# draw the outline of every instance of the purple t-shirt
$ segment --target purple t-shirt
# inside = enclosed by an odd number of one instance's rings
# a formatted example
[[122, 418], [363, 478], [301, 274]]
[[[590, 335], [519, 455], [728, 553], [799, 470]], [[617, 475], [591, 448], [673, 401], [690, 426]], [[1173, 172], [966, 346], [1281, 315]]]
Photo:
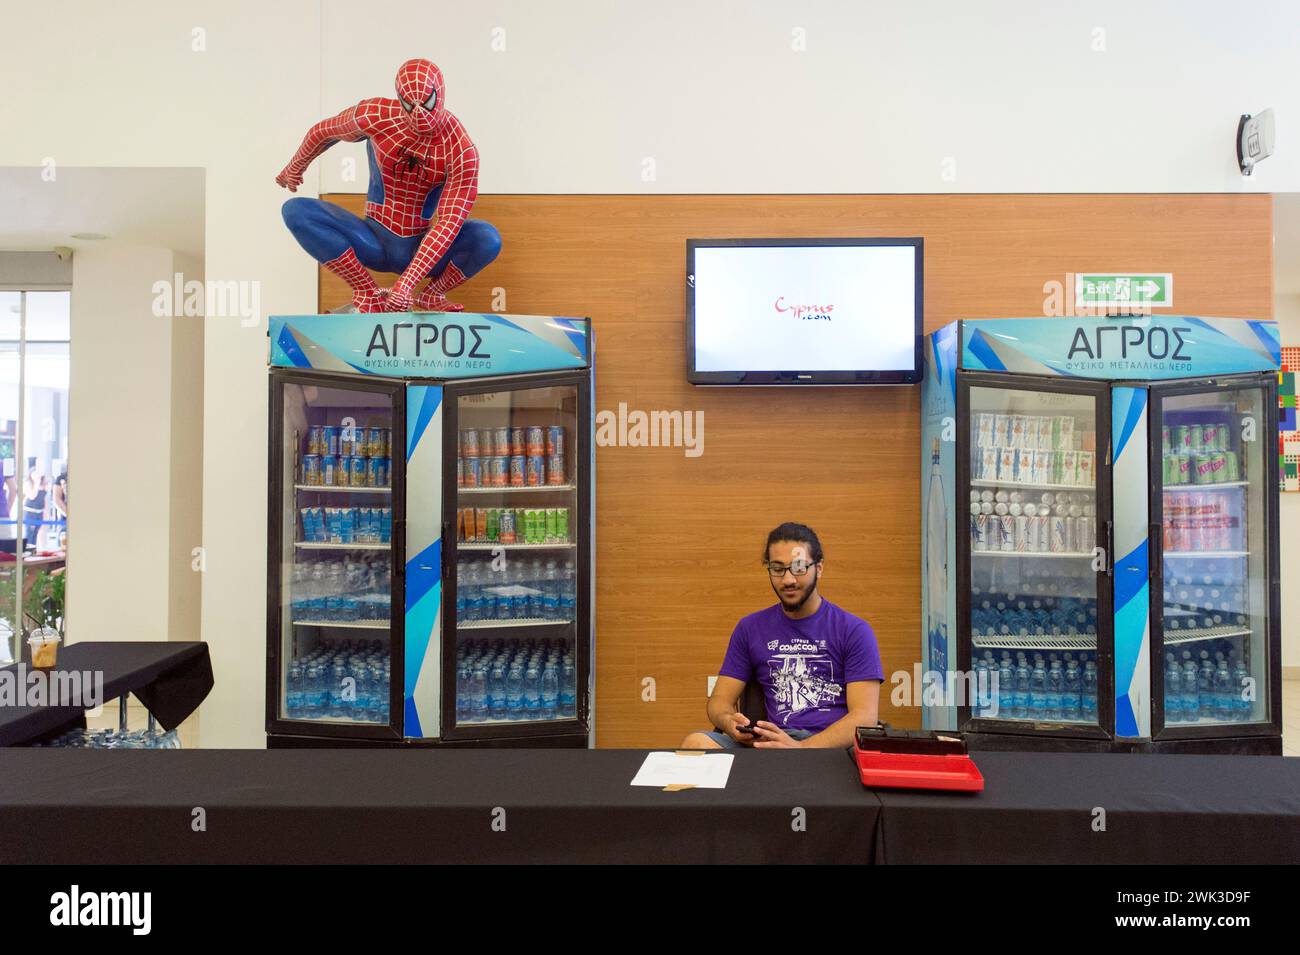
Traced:
[[852, 682], [884, 679], [878, 646], [870, 625], [823, 598], [817, 612], [807, 618], [790, 619], [778, 604], [743, 617], [734, 628], [720, 674], [746, 682], [757, 679], [765, 694], [768, 720], [785, 729], [802, 729], [817, 733], [847, 714], [845, 686]]

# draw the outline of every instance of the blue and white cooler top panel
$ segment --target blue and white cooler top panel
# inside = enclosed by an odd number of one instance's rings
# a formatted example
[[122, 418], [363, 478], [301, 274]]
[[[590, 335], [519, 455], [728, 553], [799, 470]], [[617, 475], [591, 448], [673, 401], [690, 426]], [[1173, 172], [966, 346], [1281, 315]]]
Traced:
[[269, 319], [270, 362], [272, 366], [396, 378], [460, 379], [585, 368], [591, 364], [589, 320], [584, 318], [473, 313], [344, 313], [327, 315], [273, 316]]
[[1152, 380], [1201, 377], [1274, 370], [1280, 365], [1280, 336], [1276, 322], [1250, 319], [1162, 315], [1118, 318], [1012, 318], [961, 321], [961, 369], [1104, 380]]

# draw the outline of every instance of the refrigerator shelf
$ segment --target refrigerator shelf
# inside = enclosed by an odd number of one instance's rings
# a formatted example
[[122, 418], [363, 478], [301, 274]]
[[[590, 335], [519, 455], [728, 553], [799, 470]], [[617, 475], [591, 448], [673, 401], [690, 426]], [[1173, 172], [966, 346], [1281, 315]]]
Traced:
[[1060, 491], [1074, 491], [1091, 493], [1095, 492], [1095, 485], [1060, 484], [1011, 481], [1003, 481], [995, 479], [972, 479], [969, 484], [973, 487], [982, 487], [999, 488], [1009, 490], [1026, 489]]
[[1249, 485], [1249, 481], [1235, 481], [1231, 482], [1218, 482], [1210, 484], [1198, 484], [1182, 485], [1172, 484], [1164, 485], [1162, 489], [1167, 492], [1178, 491], [1199, 491], [1223, 489], [1238, 488], [1243, 488]]
[[467, 551], [491, 551], [499, 548], [507, 550], [573, 549], [577, 546], [575, 542], [552, 543], [523, 543], [505, 544], [497, 542], [470, 543], [466, 542], [458, 542], [456, 546], [458, 550]]
[[501, 493], [503, 492], [518, 493], [565, 492], [574, 490], [574, 485], [570, 484], [563, 485], [512, 486], [466, 487], [460, 487], [456, 490], [459, 495], [472, 494]]
[[1165, 629], [1163, 637], [1163, 643], [1165, 647], [1207, 640], [1248, 636], [1253, 632], [1249, 629], [1245, 629], [1229, 627], [1219, 627], [1215, 628], [1182, 631]]
[[370, 621], [353, 621], [349, 622], [305, 619], [292, 620], [293, 626], [309, 626], [327, 628], [362, 629], [388, 630], [390, 625], [386, 622]]
[[391, 486], [376, 487], [360, 486], [294, 484], [295, 491], [301, 491], [335, 493], [352, 493], [391, 494], [392, 490]]
[[1094, 650], [1098, 647], [1096, 635], [1080, 635], [1020, 636], [1014, 635], [1000, 636], [980, 636], [972, 638], [972, 647], [984, 649], [1011, 649], [1074, 650]]
[[1229, 558], [1241, 558], [1249, 556], [1250, 551], [1212, 551], [1190, 552], [1164, 551], [1163, 556], [1167, 558], [1200, 559]]
[[1026, 551], [989, 551], [971, 550], [971, 557], [1031, 558], [1090, 558], [1094, 556], [1092, 552], [1048, 552]]
[[573, 620], [551, 620], [543, 618], [529, 618], [521, 619], [457, 622], [457, 630], [471, 630], [552, 626], [564, 626], [572, 624]]
[[391, 549], [391, 544], [385, 543], [347, 543], [295, 542], [294, 546], [301, 549], [312, 550], [361, 550], [386, 551]]

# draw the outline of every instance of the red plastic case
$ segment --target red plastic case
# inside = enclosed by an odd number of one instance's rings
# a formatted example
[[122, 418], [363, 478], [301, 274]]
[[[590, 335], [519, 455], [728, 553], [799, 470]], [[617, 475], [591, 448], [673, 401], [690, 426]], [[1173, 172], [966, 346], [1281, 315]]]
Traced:
[[864, 786], [874, 788], [899, 788], [975, 792], [984, 790], [984, 778], [966, 752], [964, 740], [942, 732], [929, 733], [891, 729], [886, 725], [872, 728], [860, 727], [855, 734], [854, 759]]

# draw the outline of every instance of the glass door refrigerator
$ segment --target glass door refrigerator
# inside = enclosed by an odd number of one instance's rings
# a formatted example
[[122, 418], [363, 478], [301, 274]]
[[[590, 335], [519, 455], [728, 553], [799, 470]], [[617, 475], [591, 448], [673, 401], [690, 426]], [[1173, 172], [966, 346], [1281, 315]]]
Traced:
[[1254, 753], [1281, 753], [1278, 477], [1271, 452], [1277, 428], [1278, 331], [1274, 323], [1239, 318], [1149, 317], [967, 320], [954, 323], [927, 337], [923, 399], [923, 660], [915, 679], [926, 728], [962, 731], [972, 748]]
[[270, 324], [270, 420], [268, 557], [267, 746], [464, 745], [587, 747], [593, 741], [593, 344], [588, 320], [504, 314], [404, 314], [271, 317]]

